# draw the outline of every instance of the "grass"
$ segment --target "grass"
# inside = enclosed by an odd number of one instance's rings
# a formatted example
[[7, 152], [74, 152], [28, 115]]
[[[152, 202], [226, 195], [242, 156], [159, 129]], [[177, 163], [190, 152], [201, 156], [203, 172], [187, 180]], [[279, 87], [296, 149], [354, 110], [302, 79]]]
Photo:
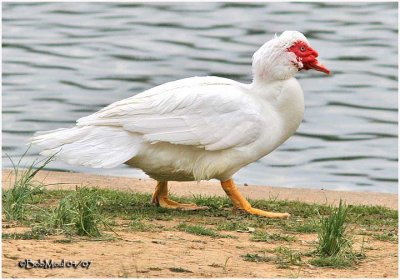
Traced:
[[331, 267], [340, 268], [353, 266], [358, 260], [365, 258], [365, 255], [362, 248], [360, 253], [355, 253], [352, 248], [352, 242], [346, 231], [347, 227], [346, 220], [350, 209], [341, 201], [336, 209], [332, 209], [331, 214], [327, 216], [322, 216], [320, 219], [320, 226], [318, 230], [318, 246], [316, 252], [318, 257], [309, 262], [313, 265], [323, 267]]
[[27, 208], [32, 203], [33, 195], [41, 192], [44, 184], [39, 184], [33, 180], [35, 175], [47, 165], [53, 158], [53, 156], [43, 161], [34, 161], [26, 168], [21, 168], [21, 163], [29, 149], [29, 147], [16, 164], [13, 161], [10, 157], [8, 157], [13, 166], [14, 175], [14, 181], [11, 188], [3, 191], [2, 195], [3, 209], [6, 221], [14, 220], [15, 221], [21, 220], [24, 216]]
[[75, 206], [74, 218], [75, 227], [78, 235], [99, 236], [101, 235], [100, 225], [106, 223], [103, 217], [101, 205], [103, 198], [98, 194], [97, 189], [84, 187], [82, 188], [77, 188], [75, 195], [71, 197], [72, 205]]
[[101, 205], [104, 198], [98, 193], [98, 189], [85, 187], [76, 187], [76, 191], [70, 191], [60, 199], [57, 205], [43, 214], [37, 213], [36, 217], [39, 221], [35, 226], [38, 228], [52, 229], [70, 236], [74, 234], [82, 236], [97, 237], [102, 236], [102, 228], [109, 227], [108, 219], [104, 215]]
[[257, 242], [265, 242], [272, 243], [270, 242], [280, 241], [291, 242], [296, 240], [297, 239], [293, 236], [290, 236], [277, 233], [274, 233], [270, 234], [266, 232], [261, 231], [257, 231], [252, 235], [251, 240]]
[[345, 222], [348, 212], [348, 208], [340, 201], [338, 209], [332, 211], [332, 214], [326, 217], [321, 217], [320, 223], [320, 227], [318, 233], [318, 238], [319, 242], [318, 251], [321, 255], [326, 256], [335, 256], [342, 252], [351, 248], [351, 242], [346, 234], [346, 226]]
[[323, 257], [318, 257], [314, 259], [311, 260], [310, 263], [311, 264], [318, 267], [325, 267], [340, 268], [344, 268], [353, 266], [354, 262], [351, 258], [347, 258], [336, 256], [325, 256]]
[[273, 260], [273, 258], [271, 257], [261, 256], [258, 254], [251, 254], [249, 253], [241, 256], [244, 261], [255, 262], [269, 262]]
[[[209, 236], [217, 238], [224, 236], [217, 231], [230, 231], [245, 230], [252, 226], [257, 231], [251, 235], [253, 240], [258, 242], [293, 241], [290, 235], [278, 234], [267, 234], [269, 228], [280, 229], [285, 231], [305, 233], [319, 231], [322, 242], [320, 249], [321, 253], [334, 249], [341, 241], [335, 238], [341, 236], [339, 231], [335, 233], [328, 230], [329, 226], [333, 231], [337, 225], [329, 224], [329, 220], [325, 220], [325, 237], [322, 234], [315, 219], [318, 212], [325, 218], [331, 214], [333, 208], [327, 205], [307, 204], [296, 201], [258, 201], [259, 207], [275, 211], [297, 213], [301, 216], [293, 215], [289, 221], [266, 219], [249, 215], [235, 214], [228, 210], [224, 210], [224, 206], [229, 206], [226, 198], [214, 197], [196, 197], [192, 199], [186, 199], [186, 202], [197, 202], [202, 201], [202, 205], [209, 206], [210, 210], [194, 212], [164, 209], [155, 206], [150, 203], [151, 194], [135, 193], [109, 189], [97, 189], [86, 187], [75, 190], [54, 190], [42, 189], [30, 192], [24, 195], [23, 211], [18, 210], [13, 217], [18, 217], [18, 222], [23, 224], [42, 223], [44, 226], [62, 230], [66, 232], [94, 236], [101, 234], [101, 228], [107, 228], [107, 220], [119, 219], [130, 220], [129, 228], [133, 231], [146, 231], [159, 230], [151, 226], [151, 220], [172, 220], [183, 223], [176, 229], [194, 234]], [[388, 209], [382, 207], [348, 206], [346, 212], [347, 223], [378, 231], [384, 225], [388, 232], [392, 231], [395, 239], [397, 232], [397, 211]], [[19, 192], [15, 189], [21, 185], [16, 184], [11, 188], [3, 193], [4, 215], [10, 219], [10, 211], [11, 199], [5, 193]], [[385, 239], [385, 236], [376, 235], [377, 239]], [[40, 186], [36, 186], [32, 183], [30, 190]], [[197, 225], [191, 224], [186, 221], [195, 221]], [[143, 219], [150, 222], [144, 224]], [[200, 224], [207, 224], [210, 226], [198, 225]], [[304, 213], [299, 211], [303, 209]]]
[[[244, 230], [249, 227], [259, 228], [264, 229], [271, 226], [294, 232], [316, 232], [318, 228], [318, 222], [314, 222], [315, 218], [319, 213], [324, 216], [331, 214], [332, 208], [327, 205], [307, 204], [297, 201], [273, 201], [263, 200], [258, 203], [261, 208], [276, 211], [286, 211], [292, 214], [290, 220], [282, 220], [268, 219], [242, 214], [235, 214], [228, 210], [212, 208], [225, 204], [227, 198], [219, 197], [201, 198], [204, 201], [202, 205], [210, 207], [210, 210], [198, 211], [197, 212], [173, 210], [156, 207], [150, 203], [151, 194], [135, 193], [109, 189], [97, 189], [97, 193], [103, 198], [101, 208], [103, 212], [111, 217], [117, 217], [125, 219], [167, 220], [186, 219], [192, 218], [212, 223], [216, 225], [216, 230], [225, 230], [229, 231]], [[368, 206], [348, 206], [347, 217], [347, 222], [364, 227], [379, 228], [384, 224], [388, 228], [397, 229], [398, 219], [398, 215], [397, 211], [382, 207]], [[44, 190], [40, 195], [42, 201], [59, 200], [67, 196], [73, 192], [72, 190]], [[187, 199], [184, 201], [195, 203], [200, 198]], [[40, 193], [36, 193], [32, 196], [35, 198]], [[297, 217], [294, 213], [299, 213]], [[300, 211], [303, 209], [304, 213]]]
[[246, 231], [252, 224], [241, 221], [229, 220], [221, 221], [217, 222], [217, 226], [216, 229], [220, 231], [235, 231], [239, 230]]
[[383, 241], [395, 242], [396, 244], [398, 241], [398, 237], [396, 233], [394, 232], [390, 232], [386, 233], [386, 232], [384, 233], [376, 233], [372, 235], [376, 240]]
[[6, 239], [23, 240], [41, 240], [45, 239], [45, 234], [39, 232], [31, 231], [27, 231], [29, 232], [19, 233], [2, 233], [2, 239]]
[[209, 236], [215, 238], [237, 238], [237, 237], [227, 234], [222, 234], [218, 233], [212, 229], [201, 225], [194, 225], [188, 224], [184, 223], [180, 223], [176, 228], [181, 231], [182, 231], [196, 235], [205, 236]]
[[298, 266], [302, 265], [301, 254], [300, 252], [293, 251], [293, 250], [287, 247], [281, 247], [281, 246], [277, 248], [276, 247], [275, 252], [277, 257], [276, 259], [276, 263], [279, 269], [280, 268], [288, 268], [292, 265], [294, 265]]
[[291, 222], [293, 221], [288, 221], [285, 226], [285, 230], [292, 232], [301, 233], [312, 233], [317, 232], [318, 228], [317, 223], [313, 220], [307, 220], [303, 221], [297, 221]]
[[138, 219], [133, 219], [129, 224], [129, 230], [133, 231], [142, 232], [157, 232], [162, 230], [156, 226], [152, 224], [146, 223], [143, 222]]
[[62, 198], [59, 202], [58, 206], [53, 209], [49, 216], [50, 224], [53, 228], [62, 229], [72, 225], [73, 223], [73, 218], [74, 214], [73, 209], [74, 207], [71, 200], [71, 195], [67, 195], [69, 196]]
[[177, 227], [177, 229], [178, 229], [185, 232], [197, 235], [214, 237], [214, 238], [222, 236], [216, 232], [215, 231], [200, 225], [192, 225], [184, 223], [180, 223]]
[[[2, 196], [6, 221], [17, 221], [23, 224], [32, 224], [32, 231], [21, 234], [14, 234], [13, 239], [42, 239], [47, 235], [56, 230], [69, 234], [74, 233], [78, 235], [84, 235], [96, 237], [101, 235], [100, 225], [106, 224], [100, 204], [103, 199], [97, 193], [97, 189], [84, 188], [77, 188], [76, 191], [63, 192], [57, 191], [45, 191], [42, 184], [38, 184], [33, 181], [34, 175], [48, 164], [50, 160], [46, 160], [40, 166], [36, 167], [36, 163], [31, 164], [28, 169], [22, 171], [16, 167], [14, 169], [15, 177], [14, 182], [11, 188], [4, 191]], [[44, 198], [38, 199], [37, 196], [46, 196], [52, 199], [54, 195], [60, 198], [57, 207], [51, 208], [48, 204], [45, 208], [37, 204]], [[38, 233], [41, 231], [47, 233], [44, 235]], [[11, 237], [2, 235], [6, 238]]]
[[303, 263], [301, 257], [301, 253], [294, 251], [291, 248], [279, 246], [273, 250], [265, 250], [275, 254], [270, 256], [266, 256], [264, 251], [263, 255], [249, 253], [241, 256], [244, 261], [255, 262], [274, 262], [278, 268], [289, 268], [293, 265], [297, 266], [301, 266]]
[[[23, 233], [3, 233], [3, 239], [46, 239], [49, 235], [64, 234], [68, 237], [57, 242], [75, 242], [74, 236], [88, 236], [94, 240], [105, 240], [103, 236], [106, 232], [111, 230], [110, 225], [117, 225], [116, 221], [126, 223], [124, 230], [135, 232], [181, 231], [191, 234], [216, 238], [237, 237], [223, 234], [218, 231], [231, 231], [242, 238], [246, 238], [253, 242], [266, 242], [270, 246], [279, 242], [296, 242], [298, 234], [318, 233], [318, 241], [315, 250], [308, 254], [302, 253], [285, 246], [280, 246], [271, 250], [272, 256], [257, 254], [241, 254], [243, 260], [253, 262], [274, 262], [279, 268], [288, 268], [292, 266], [300, 266], [305, 263], [304, 257], [313, 258], [309, 261], [313, 266], [334, 267], [347, 267], [355, 265], [357, 261], [365, 257], [363, 250], [356, 252], [352, 249], [352, 239], [349, 232], [349, 225], [357, 230], [361, 228], [373, 238], [385, 242], [397, 242], [398, 211], [376, 206], [347, 206], [340, 202], [338, 208], [328, 205], [308, 204], [297, 201], [283, 201], [275, 199], [251, 201], [254, 206], [270, 211], [287, 212], [293, 214], [289, 220], [276, 220], [236, 213], [226, 209], [233, 206], [227, 197], [216, 197], [196, 196], [192, 198], [174, 198], [179, 201], [208, 206], [209, 210], [192, 212], [158, 208], [150, 203], [151, 195], [110, 189], [99, 189], [88, 187], [81, 187], [74, 190], [54, 190], [45, 189], [43, 184], [34, 181], [34, 177], [38, 171], [44, 168], [48, 161], [39, 164], [35, 163], [24, 170], [19, 169], [19, 162], [15, 166], [14, 171], [16, 175], [11, 187], [3, 192], [3, 214], [4, 220], [17, 225], [29, 225], [30, 230]], [[172, 228], [156, 225], [158, 220], [178, 222], [178, 225]], [[180, 267], [169, 268], [179, 273]], [[279, 231], [293, 234], [269, 233]]]

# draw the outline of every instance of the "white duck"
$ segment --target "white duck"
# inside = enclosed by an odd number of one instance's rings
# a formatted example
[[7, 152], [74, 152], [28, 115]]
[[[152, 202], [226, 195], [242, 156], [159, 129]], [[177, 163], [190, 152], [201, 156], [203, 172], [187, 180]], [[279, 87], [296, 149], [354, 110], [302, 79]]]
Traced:
[[75, 127], [38, 133], [31, 141], [44, 149], [40, 154], [48, 156], [56, 154], [57, 158], [71, 164], [102, 168], [111, 168], [124, 163], [135, 168], [140, 168], [158, 183], [152, 199], [153, 203], [166, 208], [192, 210], [205, 208], [192, 204], [182, 204], [168, 199], [167, 181], [186, 181], [218, 179], [235, 207], [249, 213], [272, 218], [289, 218], [289, 213], [273, 213], [253, 208], [239, 192], [232, 179], [233, 174], [243, 167], [267, 155], [295, 133], [303, 118], [304, 104], [302, 89], [294, 76], [298, 71], [312, 69], [329, 74], [329, 70], [315, 59], [319, 54], [312, 49], [304, 35], [296, 31], [287, 31], [264, 44], [252, 57], [253, 83], [243, 84], [229, 79], [217, 77], [195, 77], [174, 81], [152, 88], [132, 97], [116, 102], [91, 115], [79, 119]]

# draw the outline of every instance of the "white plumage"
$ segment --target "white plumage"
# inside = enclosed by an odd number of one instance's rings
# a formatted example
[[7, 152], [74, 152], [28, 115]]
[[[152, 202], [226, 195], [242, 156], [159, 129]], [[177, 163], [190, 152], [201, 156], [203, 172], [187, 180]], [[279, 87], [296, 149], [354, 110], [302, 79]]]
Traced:
[[[302, 120], [304, 108], [303, 94], [300, 86], [293, 76], [304, 67], [299, 55], [287, 49], [300, 41], [308, 44], [307, 40], [301, 33], [294, 31], [287, 31], [263, 45], [253, 56], [253, 71], [254, 79], [251, 84], [242, 84], [229, 79], [214, 77], [194, 77], [171, 82], [152, 88], [132, 97], [116, 102], [89, 116], [79, 119], [75, 127], [39, 133], [31, 141], [45, 150], [40, 154], [49, 155], [57, 154], [57, 158], [71, 164], [95, 167], [110, 168], [125, 163], [133, 167], [142, 169], [150, 176], [159, 181], [184, 181], [216, 178], [222, 181], [229, 179], [237, 171], [244, 166], [255, 161], [271, 152], [295, 132]], [[317, 62], [308, 67], [316, 69], [323, 66]]]

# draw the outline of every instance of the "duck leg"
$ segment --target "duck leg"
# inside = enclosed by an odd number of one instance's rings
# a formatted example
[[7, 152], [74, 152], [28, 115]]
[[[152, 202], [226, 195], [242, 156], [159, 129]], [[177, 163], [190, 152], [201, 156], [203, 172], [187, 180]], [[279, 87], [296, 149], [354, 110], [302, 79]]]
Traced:
[[248, 213], [265, 217], [272, 218], [278, 218], [287, 219], [290, 215], [291, 214], [285, 213], [281, 213], [269, 212], [258, 209], [252, 207], [248, 201], [241, 195], [239, 191], [235, 185], [233, 180], [229, 179], [225, 181], [221, 181], [221, 185], [225, 192], [229, 197], [232, 201], [234, 206], [235, 207]]
[[162, 182], [158, 181], [157, 184], [156, 188], [152, 196], [152, 198], [151, 202], [163, 208], [172, 209], [178, 209], [191, 211], [194, 210], [201, 210], [208, 209], [208, 207], [204, 206], [198, 206], [195, 204], [190, 203], [192, 204], [179, 203], [168, 198], [168, 184], [167, 180]]

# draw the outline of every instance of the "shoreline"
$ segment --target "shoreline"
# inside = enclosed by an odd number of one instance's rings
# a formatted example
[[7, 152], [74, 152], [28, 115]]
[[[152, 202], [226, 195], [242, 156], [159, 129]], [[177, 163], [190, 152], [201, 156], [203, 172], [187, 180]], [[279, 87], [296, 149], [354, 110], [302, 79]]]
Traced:
[[[373, 205], [386, 207], [391, 209], [398, 210], [398, 195], [385, 193], [321, 190], [301, 188], [291, 188], [264, 186], [248, 186], [238, 185], [240, 192], [246, 197], [252, 199], [268, 199], [272, 198], [282, 200], [299, 201], [308, 203], [327, 204], [338, 205], [340, 198], [349, 204], [360, 205]], [[37, 173], [35, 177], [35, 181], [48, 185], [48, 188], [67, 189], [72, 189], [78, 186], [90, 186], [94, 187], [115, 189], [127, 191], [147, 193], [152, 193], [157, 182], [152, 179], [141, 179], [129, 177], [120, 177], [68, 172], [50, 171], [45, 170]], [[169, 189], [171, 194], [178, 196], [189, 197], [194, 195], [211, 196], [226, 196], [219, 183], [208, 181], [201, 181], [200, 183], [194, 182], [169, 182]], [[4, 169], [2, 172], [2, 188], [8, 188], [13, 179], [12, 170]]]

